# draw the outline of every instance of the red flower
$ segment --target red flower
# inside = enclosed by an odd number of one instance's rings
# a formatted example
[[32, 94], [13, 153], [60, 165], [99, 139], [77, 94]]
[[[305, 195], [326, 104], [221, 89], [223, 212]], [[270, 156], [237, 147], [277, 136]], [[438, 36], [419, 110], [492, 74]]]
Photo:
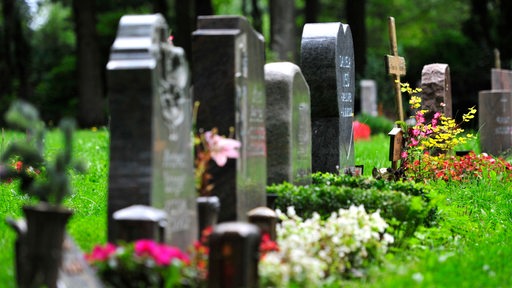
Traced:
[[354, 121], [353, 124], [354, 141], [361, 140], [366, 140], [370, 139], [371, 132], [371, 128], [366, 124], [362, 123], [358, 121]]
[[95, 246], [90, 254], [85, 254], [85, 256], [86, 260], [90, 263], [95, 262], [101, 262], [105, 261], [112, 255], [116, 252], [116, 247], [114, 244], [108, 243], [103, 246], [99, 245]]

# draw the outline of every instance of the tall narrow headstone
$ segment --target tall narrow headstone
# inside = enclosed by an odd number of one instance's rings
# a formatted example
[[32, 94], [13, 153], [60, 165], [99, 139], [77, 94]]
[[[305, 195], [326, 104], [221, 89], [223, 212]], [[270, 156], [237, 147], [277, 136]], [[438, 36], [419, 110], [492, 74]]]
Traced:
[[511, 155], [512, 141], [512, 91], [508, 90], [496, 90], [492, 91], [479, 91], [479, 101], [478, 112], [480, 140], [481, 148], [482, 151], [496, 156], [504, 154], [505, 156]]
[[301, 45], [301, 61], [300, 66], [306, 80], [309, 85], [311, 94], [312, 146], [312, 172], [325, 172], [338, 173], [339, 169], [354, 166], [354, 150], [352, 125], [354, 113], [355, 79], [353, 42], [350, 28], [347, 24], [337, 23], [324, 23], [306, 24], [303, 31]]
[[375, 80], [364, 79], [360, 81], [361, 108], [361, 113], [373, 116], [378, 116], [377, 99], [377, 84]]
[[[421, 81], [421, 96], [422, 100], [421, 104], [422, 108], [420, 109], [428, 110], [431, 115], [437, 112], [444, 113], [445, 116], [452, 117], [452, 108], [450, 70], [448, 65], [436, 63], [423, 66]], [[426, 116], [430, 119], [429, 115]]]
[[234, 137], [241, 142], [240, 157], [236, 159], [229, 159], [225, 167], [218, 167], [212, 162], [210, 171], [212, 176], [213, 194], [220, 199], [220, 207], [219, 222], [246, 219], [246, 213], [253, 208], [266, 205], [266, 140], [265, 123], [264, 44], [263, 37], [253, 29], [245, 18], [234, 16], [200, 16], [197, 25], [198, 29], [193, 34], [192, 46], [194, 98], [200, 102], [196, 125], [198, 129], [210, 130], [217, 127], [220, 135], [229, 135], [230, 128], [234, 128]]
[[109, 226], [109, 239], [115, 239], [116, 227], [111, 215], [116, 211], [135, 204], [148, 205], [165, 210], [167, 214], [166, 241], [183, 249], [190, 245], [197, 236], [197, 214], [195, 198], [191, 131], [192, 127], [191, 116], [191, 99], [189, 95], [189, 73], [183, 50], [170, 44], [167, 40], [168, 36], [167, 25], [161, 14], [125, 16], [121, 18], [116, 39], [111, 48], [110, 60], [107, 66], [108, 90], [110, 102], [111, 130], [108, 208]]
[[296, 184], [307, 184], [311, 182], [311, 117], [309, 88], [298, 66], [287, 61], [265, 64], [265, 78], [267, 101], [266, 109], [267, 155], [267, 185], [279, 184], [284, 181]]

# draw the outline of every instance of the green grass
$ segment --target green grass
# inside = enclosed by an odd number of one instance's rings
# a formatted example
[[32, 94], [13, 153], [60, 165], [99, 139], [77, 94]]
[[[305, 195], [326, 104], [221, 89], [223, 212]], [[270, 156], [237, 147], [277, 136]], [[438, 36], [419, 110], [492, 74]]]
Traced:
[[[412, 247], [406, 250], [399, 249], [388, 255], [386, 263], [371, 268], [368, 277], [363, 280], [346, 281], [348, 287], [512, 287], [512, 265], [508, 264], [512, 256], [512, 249], [509, 243], [512, 235], [512, 189], [510, 184], [496, 179], [490, 179], [463, 184], [454, 182], [434, 182], [430, 184], [439, 195], [439, 217], [438, 226], [428, 229], [421, 229], [418, 233], [418, 239], [411, 241]], [[74, 194], [64, 203], [75, 211], [68, 227], [68, 231], [84, 251], [88, 251], [97, 243], [105, 243], [107, 224], [106, 224], [109, 134], [107, 130], [92, 131], [77, 131], [74, 144], [74, 154], [87, 162], [89, 167], [88, 174], [72, 175]], [[390, 167], [388, 159], [389, 141], [388, 135], [373, 135], [371, 140], [355, 142], [355, 163], [365, 165], [365, 175], [371, 175], [372, 167]], [[0, 275], [1, 287], [14, 287], [13, 254], [16, 235], [2, 220], [0, 224]], [[27, 202], [27, 198], [19, 195], [14, 185], [0, 184], [0, 218], [10, 217], [21, 217], [21, 206]], [[50, 132], [47, 138], [47, 151], [50, 156], [61, 147], [58, 133]], [[476, 140], [458, 149], [479, 151]], [[2, 147], [14, 137], [20, 137], [24, 135], [7, 133], [3, 138]]]
[[[73, 147], [75, 157], [81, 158], [89, 166], [86, 174], [72, 175], [73, 194], [64, 204], [73, 209], [74, 213], [67, 227], [69, 233], [83, 250], [90, 250], [95, 243], [105, 243], [107, 227], [106, 219], [107, 210], [107, 193], [109, 138], [108, 131], [102, 129], [96, 132], [88, 130], [76, 131]], [[0, 281], [2, 287], [14, 287], [14, 243], [17, 235], [10, 227], [6, 225], [4, 219], [8, 217], [17, 218], [22, 217], [21, 207], [28, 202], [28, 198], [18, 194], [15, 183], [11, 184], [0, 184], [0, 251]], [[61, 136], [58, 132], [50, 131], [46, 138], [46, 153], [51, 158], [61, 147]], [[23, 133], [4, 133], [1, 143], [3, 148], [15, 138], [24, 137]]]

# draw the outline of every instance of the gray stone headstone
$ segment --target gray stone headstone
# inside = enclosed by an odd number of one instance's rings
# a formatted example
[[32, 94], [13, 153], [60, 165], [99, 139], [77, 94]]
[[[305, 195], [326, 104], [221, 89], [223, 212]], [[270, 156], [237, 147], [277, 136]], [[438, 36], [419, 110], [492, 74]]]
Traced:
[[303, 31], [301, 45], [301, 60], [300, 67], [309, 86], [311, 95], [312, 145], [312, 172], [325, 172], [338, 173], [339, 169], [354, 166], [354, 148], [352, 124], [354, 113], [355, 79], [353, 41], [350, 28], [347, 24], [337, 23], [324, 23], [306, 24]]
[[446, 64], [441, 64], [437, 63], [423, 66], [421, 81], [421, 86], [422, 90], [421, 95], [422, 100], [421, 109], [429, 110], [429, 115], [425, 116], [430, 119], [434, 113], [439, 112], [444, 113], [445, 116], [452, 117], [452, 102], [450, 72], [449, 66]]
[[197, 128], [206, 131], [216, 127], [221, 135], [229, 136], [230, 128], [234, 128], [234, 137], [241, 142], [240, 155], [239, 159], [229, 159], [224, 168], [210, 164], [214, 187], [213, 194], [219, 197], [221, 206], [219, 217], [219, 222], [238, 220], [245, 220], [247, 211], [259, 206], [264, 206], [266, 202], [266, 152], [265, 118], [264, 53], [264, 38], [252, 28], [244, 17], [232, 16], [200, 16], [197, 24], [198, 30], [194, 31], [192, 45], [194, 100], [200, 102], [197, 118]]
[[361, 107], [361, 113], [373, 116], [378, 116], [377, 99], [377, 84], [375, 80], [362, 79], [360, 82]]
[[284, 181], [296, 184], [306, 184], [311, 183], [311, 117], [309, 88], [298, 66], [287, 61], [265, 64], [265, 79], [267, 100], [266, 111], [267, 153], [267, 185], [279, 184]]
[[167, 41], [168, 31], [164, 18], [160, 14], [125, 16], [121, 18], [116, 39], [111, 48], [110, 60], [107, 65], [108, 90], [111, 122], [110, 127], [110, 158], [108, 208], [109, 224], [109, 240], [116, 236], [116, 227], [111, 215], [116, 211], [135, 204], [148, 205], [165, 210], [167, 214], [166, 242], [184, 249], [197, 238], [197, 223], [196, 194], [194, 184], [193, 159], [191, 132], [192, 126], [191, 99], [189, 93], [189, 72], [183, 49], [174, 46]]
[[511, 91], [512, 89], [512, 71], [510, 70], [493, 68], [491, 71], [491, 90], [506, 90]]
[[497, 156], [507, 156], [511, 154], [510, 148], [512, 147], [512, 91], [500, 90], [493, 91], [479, 91], [479, 99], [478, 114], [481, 151]]

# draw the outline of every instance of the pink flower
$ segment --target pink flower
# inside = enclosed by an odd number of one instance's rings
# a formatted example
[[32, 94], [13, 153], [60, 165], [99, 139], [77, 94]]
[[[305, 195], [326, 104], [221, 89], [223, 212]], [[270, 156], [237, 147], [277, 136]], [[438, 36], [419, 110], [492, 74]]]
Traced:
[[441, 113], [440, 112], [436, 112], [433, 116], [434, 119], [438, 119], [441, 115]]
[[135, 252], [137, 256], [141, 256], [148, 255], [152, 256], [159, 253], [158, 248], [158, 244], [151, 240], [143, 239], [135, 242], [134, 247]]
[[97, 245], [95, 246], [90, 254], [86, 254], [85, 257], [88, 262], [101, 262], [107, 260], [110, 256], [116, 252], [116, 246], [110, 243], [108, 243], [104, 245], [106, 246]]
[[423, 113], [418, 112], [415, 117], [418, 124], [421, 124], [425, 122], [425, 119]]
[[413, 138], [411, 138], [411, 142], [410, 146], [417, 146], [419, 142], [419, 141]]
[[405, 159], [406, 157], [407, 159], [408, 155], [407, 151], [403, 151], [401, 154], [401, 158]]
[[211, 156], [218, 166], [223, 167], [226, 163], [228, 158], [239, 158], [239, 153], [238, 149], [242, 146], [241, 145], [240, 141], [233, 139], [226, 138], [213, 133], [210, 131], [205, 132], [205, 136]]
[[137, 256], [148, 256], [152, 258], [157, 265], [165, 266], [170, 265], [173, 260], [176, 259], [186, 263], [190, 261], [188, 256], [179, 249], [175, 247], [164, 245], [166, 244], [159, 244], [151, 240], [144, 239], [136, 241], [134, 246], [135, 252]]

